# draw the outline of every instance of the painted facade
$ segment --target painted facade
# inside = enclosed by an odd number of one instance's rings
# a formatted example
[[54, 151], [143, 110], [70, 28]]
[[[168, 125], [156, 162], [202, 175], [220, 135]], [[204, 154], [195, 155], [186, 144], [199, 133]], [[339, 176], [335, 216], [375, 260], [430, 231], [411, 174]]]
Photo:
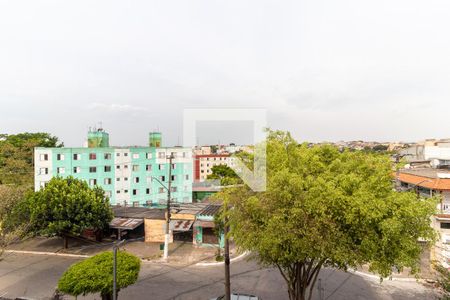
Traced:
[[[145, 206], [156, 206], [167, 202], [167, 191], [162, 185], [167, 187], [169, 180], [168, 176], [169, 168], [172, 168], [172, 188], [171, 197], [173, 202], [182, 203], [192, 203], [193, 162], [191, 149], [178, 147], [109, 147], [111, 146], [100, 147], [101, 143], [90, 143], [96, 147], [78, 148], [35, 148], [34, 158], [35, 166], [35, 191], [39, 190], [53, 177], [57, 176], [64, 177], [72, 176], [86, 181], [91, 186], [99, 185], [103, 188], [112, 205]], [[171, 153], [174, 157], [171, 167], [167, 158]], [[104, 137], [101, 141], [105, 141]]]
[[199, 155], [195, 155], [194, 160], [194, 181], [202, 182], [206, 180], [208, 175], [212, 175], [212, 167], [218, 165], [226, 165], [230, 167], [234, 166], [235, 162], [233, 161], [236, 159], [228, 154], [203, 154]]

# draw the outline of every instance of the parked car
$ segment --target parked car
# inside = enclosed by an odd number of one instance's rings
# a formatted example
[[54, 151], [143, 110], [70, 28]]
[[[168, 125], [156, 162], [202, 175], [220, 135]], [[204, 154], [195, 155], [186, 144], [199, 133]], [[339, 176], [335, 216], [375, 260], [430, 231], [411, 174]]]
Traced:
[[[230, 299], [233, 300], [260, 300], [262, 299], [258, 297], [253, 295], [237, 293], [232, 293]], [[223, 295], [221, 296], [216, 298], [210, 299], [213, 300], [221, 300], [225, 299], [225, 295]]]

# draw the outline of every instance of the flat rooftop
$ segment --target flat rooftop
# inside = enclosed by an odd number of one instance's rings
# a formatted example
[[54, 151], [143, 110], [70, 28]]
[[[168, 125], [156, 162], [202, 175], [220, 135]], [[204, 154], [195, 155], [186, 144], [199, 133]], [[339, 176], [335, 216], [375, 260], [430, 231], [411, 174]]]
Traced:
[[422, 168], [415, 168], [411, 169], [403, 169], [399, 171], [402, 173], [408, 174], [435, 179], [450, 179], [450, 170], [446, 169], [423, 168]]

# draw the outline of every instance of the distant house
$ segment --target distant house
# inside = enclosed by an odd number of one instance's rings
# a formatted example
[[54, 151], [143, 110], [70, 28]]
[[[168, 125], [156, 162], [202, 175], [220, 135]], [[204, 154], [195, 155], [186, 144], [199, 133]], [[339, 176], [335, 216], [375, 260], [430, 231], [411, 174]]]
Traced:
[[446, 169], [429, 168], [420, 168], [404, 169], [399, 171], [396, 176], [399, 191], [400, 190], [415, 190], [417, 194], [427, 198], [438, 194], [442, 199], [437, 208], [437, 213], [432, 220], [432, 225], [439, 234], [439, 238], [432, 250], [430, 259], [440, 261], [444, 267], [450, 267], [450, 170]]

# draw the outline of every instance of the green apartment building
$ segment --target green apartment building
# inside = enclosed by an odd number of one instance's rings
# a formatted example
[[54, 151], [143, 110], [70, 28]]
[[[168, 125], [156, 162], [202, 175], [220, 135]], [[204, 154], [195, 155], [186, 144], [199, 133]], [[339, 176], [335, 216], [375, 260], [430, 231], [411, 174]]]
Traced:
[[[39, 190], [53, 177], [58, 176], [63, 177], [72, 176], [86, 181], [91, 186], [99, 185], [103, 188], [112, 205], [145, 206], [156, 206], [167, 203], [167, 188], [169, 180], [171, 180], [171, 202], [178, 203], [192, 203], [193, 160], [191, 148], [178, 147], [161, 147], [161, 133], [152, 131], [149, 135], [149, 147], [109, 147], [109, 134], [101, 129], [88, 132], [88, 146], [77, 148], [35, 148], [34, 156], [35, 168], [35, 191]], [[173, 157], [171, 166], [169, 160], [169, 156]], [[171, 168], [171, 178], [169, 178], [169, 168]]]

